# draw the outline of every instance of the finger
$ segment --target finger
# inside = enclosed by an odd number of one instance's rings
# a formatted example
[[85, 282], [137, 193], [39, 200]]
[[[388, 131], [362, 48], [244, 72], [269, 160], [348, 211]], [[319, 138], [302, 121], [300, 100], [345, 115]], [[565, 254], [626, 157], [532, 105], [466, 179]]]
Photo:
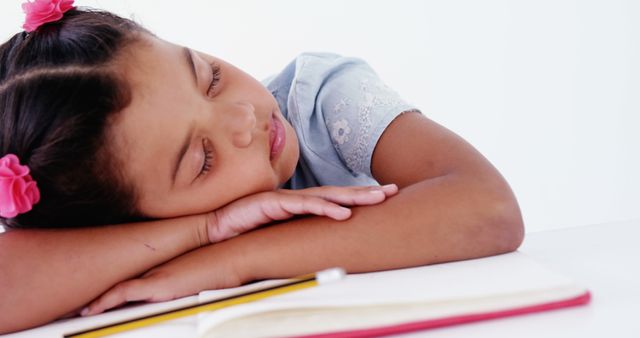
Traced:
[[399, 188], [398, 187], [396, 184], [386, 184], [388, 185], [381, 186], [382, 191], [384, 192], [387, 197], [392, 196], [399, 192]]
[[286, 194], [302, 195], [319, 197], [329, 201], [343, 205], [369, 205], [381, 203], [389, 196], [391, 196], [398, 192], [398, 187], [394, 184], [383, 186], [346, 187], [325, 186], [299, 190], [290, 190], [283, 192]]
[[145, 300], [149, 298], [145, 288], [141, 286], [142, 281], [138, 279], [134, 279], [118, 283], [95, 300], [90, 303], [86, 308], [82, 310], [81, 315], [86, 316], [101, 313], [107, 310], [121, 305], [127, 302], [134, 301]]
[[[326, 216], [338, 220], [343, 220], [349, 218], [351, 215], [351, 210], [332, 202], [319, 197], [311, 196], [298, 196], [292, 195], [275, 201], [275, 210], [264, 210], [270, 217], [269, 213], [274, 211], [276, 212], [272, 215], [276, 217], [285, 216], [288, 214], [312, 214], [322, 216]], [[273, 218], [276, 219], [283, 219], [281, 218]]]

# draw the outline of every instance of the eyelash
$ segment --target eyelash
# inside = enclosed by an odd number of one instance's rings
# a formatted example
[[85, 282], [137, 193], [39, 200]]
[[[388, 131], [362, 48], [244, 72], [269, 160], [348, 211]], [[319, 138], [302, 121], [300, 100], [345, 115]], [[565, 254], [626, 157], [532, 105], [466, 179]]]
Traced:
[[199, 174], [198, 173], [198, 177], [205, 175], [211, 168], [213, 157], [213, 152], [207, 144], [209, 141], [205, 139], [203, 139], [203, 148], [204, 158], [203, 165]]
[[221, 73], [219, 65], [213, 62], [211, 63], [210, 63], [212, 74], [212, 80], [207, 90], [207, 95], [211, 96], [213, 91], [218, 83], [219, 82]]
[[[205, 139], [202, 140], [203, 146], [204, 159], [203, 164], [198, 177], [205, 175], [211, 168], [213, 157], [213, 152], [208, 145], [207, 145], [209, 141]], [[207, 95], [211, 96], [219, 81], [221, 73], [219, 65], [214, 62], [210, 63], [212, 74], [212, 79], [210, 84], [207, 90]]]

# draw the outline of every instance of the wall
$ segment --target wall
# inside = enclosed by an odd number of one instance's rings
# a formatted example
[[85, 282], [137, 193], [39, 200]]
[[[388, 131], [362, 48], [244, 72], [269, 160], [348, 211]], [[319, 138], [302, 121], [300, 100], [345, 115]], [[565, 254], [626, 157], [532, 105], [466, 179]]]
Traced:
[[[137, 20], [163, 38], [220, 56], [259, 78], [275, 73], [302, 50], [329, 51], [366, 58], [387, 82], [429, 117], [453, 130], [471, 142], [497, 166], [511, 184], [520, 202], [528, 232], [640, 217], [640, 158], [640, 137], [637, 131], [640, 121], [640, 2], [628, 0], [574, 1], [565, 0], [523, 1], [409, 1], [334, 0], [314, 1], [277, 0], [263, 1], [192, 1], [104, 0], [76, 2], [110, 10]], [[0, 1], [0, 40], [5, 40], [19, 30], [23, 18], [18, 1]]]

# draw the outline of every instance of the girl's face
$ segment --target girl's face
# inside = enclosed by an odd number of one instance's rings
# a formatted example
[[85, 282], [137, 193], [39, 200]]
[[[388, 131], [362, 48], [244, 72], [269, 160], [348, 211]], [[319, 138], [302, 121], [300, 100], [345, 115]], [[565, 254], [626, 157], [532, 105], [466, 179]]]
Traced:
[[292, 126], [284, 119], [272, 94], [259, 82], [239, 69], [220, 59], [145, 35], [143, 43], [135, 43], [123, 57], [124, 74], [132, 88], [132, 102], [115, 120], [111, 129], [115, 153], [122, 162], [124, 176], [133, 184], [138, 196], [138, 210], [148, 217], [163, 218], [211, 211], [236, 199], [253, 193], [275, 189], [288, 180], [293, 173], [299, 156], [298, 141]]

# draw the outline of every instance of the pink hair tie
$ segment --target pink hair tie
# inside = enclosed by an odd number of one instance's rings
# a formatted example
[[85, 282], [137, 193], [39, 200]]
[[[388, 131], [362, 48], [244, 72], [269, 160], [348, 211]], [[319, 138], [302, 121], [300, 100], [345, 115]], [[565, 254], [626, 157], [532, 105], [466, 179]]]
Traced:
[[40, 193], [36, 183], [29, 174], [29, 168], [25, 165], [20, 165], [18, 157], [12, 153], [0, 158], [0, 216], [6, 218], [12, 218], [20, 214], [30, 211], [34, 204], [38, 203], [40, 199]]
[[22, 26], [26, 32], [32, 32], [42, 25], [47, 23], [56, 21], [62, 18], [64, 13], [73, 8], [74, 0], [36, 0], [32, 1], [28, 1], [22, 4], [22, 8], [26, 16], [23, 26]]

